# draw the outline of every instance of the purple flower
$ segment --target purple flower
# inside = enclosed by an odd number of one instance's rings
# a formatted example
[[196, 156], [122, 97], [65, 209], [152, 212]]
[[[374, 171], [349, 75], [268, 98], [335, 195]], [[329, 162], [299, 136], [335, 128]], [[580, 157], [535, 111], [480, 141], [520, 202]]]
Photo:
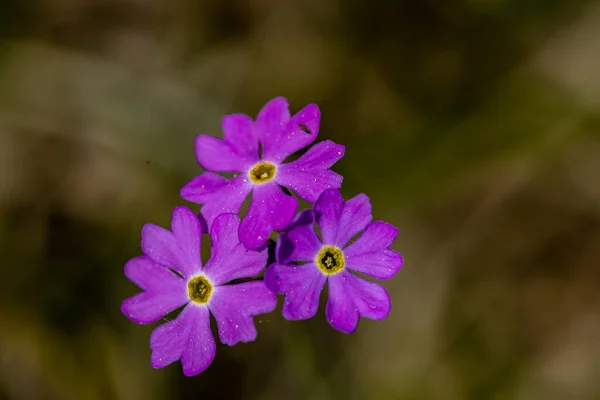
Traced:
[[[198, 136], [196, 142], [196, 153], [199, 164], [208, 171], [196, 177], [180, 190], [183, 199], [203, 205], [201, 212], [209, 227], [217, 215], [224, 213], [237, 213], [248, 194], [252, 192], [250, 206], [240, 225], [240, 240], [249, 249], [263, 248], [272, 230], [282, 230], [291, 222], [296, 212], [298, 202], [296, 198], [285, 193], [280, 186], [290, 189], [305, 201], [314, 202], [326, 188], [341, 188], [342, 176], [328, 169], [344, 155], [344, 146], [328, 141], [319, 142], [294, 162], [282, 163], [288, 156], [312, 143], [317, 137], [320, 120], [320, 110], [313, 104], [307, 106], [291, 118], [286, 98], [278, 97], [268, 102], [259, 113], [255, 122], [248, 116], [241, 114], [226, 115], [222, 122], [224, 140], [207, 135]], [[214, 172], [232, 172], [240, 174], [229, 179]]]
[[[270, 289], [285, 296], [282, 315], [289, 320], [298, 320], [312, 318], [317, 312], [320, 294], [327, 280], [329, 284], [329, 296], [326, 307], [326, 316], [331, 325], [342, 332], [351, 333], [355, 331], [360, 316], [376, 320], [388, 317], [391, 307], [390, 299], [386, 290], [380, 285], [357, 277], [350, 270], [362, 273], [377, 279], [389, 279], [402, 267], [402, 256], [389, 248], [399, 231], [393, 225], [380, 221], [372, 222], [371, 206], [367, 195], [360, 194], [344, 203], [339, 189], [325, 190], [314, 205], [313, 210], [303, 210], [292, 223], [289, 229], [281, 235], [277, 249], [278, 262], [270, 266], [265, 273], [265, 281]], [[314, 225], [315, 218], [321, 232], [322, 240], [315, 234]], [[353, 237], [364, 230], [355, 241], [348, 243]]]
[[253, 341], [257, 335], [252, 316], [272, 311], [276, 305], [275, 295], [267, 289], [263, 280], [230, 285], [225, 284], [235, 279], [255, 276], [266, 266], [267, 252], [248, 251], [238, 240], [239, 217], [232, 214], [224, 214], [216, 218], [211, 228], [212, 255], [203, 268], [201, 262], [200, 249], [201, 231], [199, 219], [191, 210], [184, 206], [173, 209], [171, 231], [152, 224], [146, 224], [142, 231], [142, 248], [145, 255], [131, 260], [125, 265], [125, 275], [145, 291], [124, 301], [120, 310], [135, 323], [146, 324], [158, 321], [166, 314], [184, 305], [183, 310], [175, 319], [156, 328], [150, 336], [151, 364], [154, 368], [161, 368], [181, 359], [184, 375], [191, 376], [200, 373], [210, 365], [215, 355], [216, 346], [210, 327], [210, 312], [215, 317], [221, 342], [230, 346], [240, 342]]

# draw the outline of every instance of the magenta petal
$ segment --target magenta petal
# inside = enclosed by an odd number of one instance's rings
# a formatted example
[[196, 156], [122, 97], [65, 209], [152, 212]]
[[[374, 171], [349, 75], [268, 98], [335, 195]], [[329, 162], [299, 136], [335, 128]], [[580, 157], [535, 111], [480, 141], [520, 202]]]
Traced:
[[397, 228], [390, 224], [382, 221], [375, 221], [369, 224], [359, 238], [345, 249], [345, 253], [352, 252], [359, 253], [363, 253], [369, 250], [373, 251], [386, 249], [391, 246], [391, 245], [398, 234]]
[[310, 104], [305, 107], [290, 119], [288, 123], [270, 131], [262, 131], [264, 151], [263, 158], [280, 163], [288, 156], [312, 143], [316, 138], [318, 134], [320, 121], [320, 112], [318, 106], [314, 104]]
[[207, 170], [217, 172], [244, 172], [257, 160], [244, 155], [238, 154], [232, 145], [225, 141], [209, 135], [199, 135], [196, 139], [195, 145], [197, 158], [200, 165]]
[[217, 322], [219, 335], [221, 342], [230, 346], [240, 342], [249, 342], [256, 339], [257, 333], [252, 316], [270, 312], [275, 309], [277, 300], [275, 294], [268, 290], [264, 282], [262, 280], [233, 285], [224, 285], [217, 287], [209, 306], [210, 310], [213, 314]]
[[340, 189], [343, 177], [329, 169], [333, 164], [343, 157], [344, 153], [344, 146], [336, 144], [331, 141], [323, 141], [310, 148], [306, 153], [297, 160], [289, 163], [283, 164], [279, 166], [276, 179], [278, 183], [292, 190], [305, 200], [311, 202], [315, 202], [320, 194], [325, 190], [331, 188]]
[[335, 242], [344, 204], [340, 191], [336, 189], [328, 189], [322, 193], [314, 204], [313, 209], [316, 213], [317, 223], [321, 231], [323, 244], [334, 244]]
[[162, 368], [181, 358], [184, 374], [188, 376], [195, 375], [203, 371], [211, 364], [216, 352], [216, 345], [210, 327], [210, 318], [208, 309], [190, 304], [184, 308], [175, 320], [157, 327], [152, 333], [150, 339], [150, 346], [152, 350], [151, 359], [151, 365], [155, 368]]
[[292, 261], [300, 261], [313, 262], [322, 245], [314, 229], [314, 212], [311, 210], [302, 210], [290, 225], [285, 232], [281, 234], [277, 244], [277, 260], [281, 263], [286, 264]]
[[190, 311], [194, 313], [190, 318], [191, 324], [188, 325], [188, 341], [183, 351], [181, 361], [184, 375], [189, 376], [194, 376], [204, 371], [212, 362], [216, 353], [216, 344], [210, 326], [210, 314], [207, 307], [197, 306], [192, 305]]
[[286, 99], [282, 97], [278, 97], [271, 100], [261, 109], [256, 118], [255, 127], [257, 133], [260, 137], [263, 148], [263, 159], [278, 162], [277, 152], [281, 138], [286, 134], [286, 127], [291, 118], [288, 103]]
[[182, 252], [183, 257], [187, 267], [186, 276], [188, 277], [193, 275], [200, 271], [201, 267], [201, 257], [200, 253], [201, 237], [201, 231], [200, 222], [197, 215], [191, 211], [188, 207], [180, 206], [173, 209], [171, 229], [174, 236]]
[[353, 333], [356, 329], [358, 322], [359, 316], [365, 317], [371, 319], [380, 320], [388, 316], [391, 309], [391, 304], [389, 296], [387, 292], [381, 285], [361, 279], [346, 271], [340, 273], [329, 278], [329, 296], [326, 308], [326, 315], [328, 320], [333, 327], [345, 333]]
[[187, 257], [182, 252], [176, 239], [171, 231], [150, 223], [146, 223], [142, 229], [142, 239], [141, 246], [144, 254], [157, 263], [175, 270], [182, 274], [185, 277], [190, 277], [192, 269], [186, 261]]
[[310, 263], [302, 265], [290, 265], [272, 264], [265, 273], [265, 281], [269, 289], [277, 293], [285, 295], [283, 307], [283, 316], [289, 320], [299, 320], [311, 318], [315, 315], [318, 309], [320, 295], [327, 278], [317, 269], [316, 265]]
[[179, 272], [185, 277], [191, 276], [199, 270], [201, 266], [200, 255], [200, 226], [198, 218], [193, 212], [186, 207], [181, 206], [174, 208], [172, 216], [172, 232], [152, 224], [147, 224], [143, 227], [142, 234], [142, 248], [145, 254], [156, 262], [165, 266], [173, 268]]
[[401, 268], [403, 260], [402, 256], [389, 248], [399, 231], [393, 225], [380, 221], [375, 221], [369, 225], [357, 240], [344, 249], [347, 268], [367, 274], [378, 279], [388, 279], [395, 275], [397, 271]]
[[365, 229], [372, 219], [372, 208], [368, 197], [364, 194], [360, 194], [345, 202], [339, 224], [336, 240], [336, 245], [343, 248], [352, 237]]
[[356, 329], [359, 319], [359, 313], [350, 294], [347, 293], [347, 288], [344, 280], [348, 273], [345, 271], [332, 277], [329, 281], [329, 295], [326, 307], [326, 315], [327, 319], [334, 328], [346, 333], [353, 333]]
[[374, 252], [359, 254], [346, 255], [346, 267], [352, 270], [364, 273], [374, 278], [382, 280], [390, 279], [399, 271], [402, 266], [403, 260], [402, 256], [398, 253], [389, 249]]
[[266, 267], [268, 254], [266, 249], [259, 251], [248, 251], [239, 240], [238, 233], [240, 222], [239, 217], [234, 214], [222, 214], [215, 219], [211, 227], [211, 240], [212, 244], [211, 257], [206, 264], [204, 272], [211, 280], [217, 286], [235, 279], [250, 277], [257, 275]]
[[206, 172], [196, 177], [181, 189], [181, 197], [186, 200], [203, 205], [201, 209], [201, 214], [206, 220], [208, 227], [210, 227], [215, 218], [219, 215], [225, 213], [237, 213], [246, 197], [251, 192], [252, 186], [244, 174], [230, 179], [227, 179], [211, 172]]
[[253, 193], [252, 200], [248, 211], [241, 223], [239, 234], [240, 239], [246, 248], [254, 250], [261, 248], [265, 245], [272, 230], [281, 230], [288, 226], [295, 214], [297, 208], [298, 202], [296, 198], [290, 195], [286, 195], [278, 185], [274, 183], [269, 183], [255, 186]]
[[153, 323], [161, 319], [167, 314], [185, 304], [189, 300], [185, 296], [185, 291], [181, 290], [178, 292], [170, 293], [166, 292], [158, 293], [143, 292], [124, 300], [121, 306], [121, 312], [132, 321], [139, 324], [148, 324]]
[[130, 260], [125, 264], [124, 273], [127, 278], [145, 291], [157, 291], [164, 288], [175, 288], [185, 284], [181, 278], [162, 265], [156, 263], [150, 258], [146, 256], [138, 256]]
[[343, 250], [346, 261], [346, 267], [352, 270], [364, 273], [378, 279], [388, 279], [394, 276], [402, 267], [402, 256], [394, 251], [388, 248], [392, 243], [396, 237], [398, 231], [394, 226], [382, 221], [375, 221], [367, 227], [361, 236]]
[[163, 266], [155, 263], [148, 257], [143, 256], [131, 259], [125, 266], [125, 276], [145, 291], [125, 300], [121, 306], [121, 310], [125, 316], [136, 323], [145, 324], [152, 323], [158, 320], [168, 313], [183, 305], [188, 301], [187, 294], [185, 290], [185, 281]]
[[233, 147], [238, 154], [253, 164], [259, 161], [259, 145], [260, 139], [256, 133], [254, 127], [254, 123], [252, 119], [246, 115], [242, 114], [231, 114], [223, 117], [222, 123], [222, 127], [225, 140]]
[[150, 337], [150, 346], [152, 350], [151, 359], [151, 365], [155, 368], [162, 368], [180, 359], [188, 339], [188, 327], [191, 323], [190, 318], [193, 306], [186, 306], [178, 316], [174, 320], [159, 326], [153, 331]]

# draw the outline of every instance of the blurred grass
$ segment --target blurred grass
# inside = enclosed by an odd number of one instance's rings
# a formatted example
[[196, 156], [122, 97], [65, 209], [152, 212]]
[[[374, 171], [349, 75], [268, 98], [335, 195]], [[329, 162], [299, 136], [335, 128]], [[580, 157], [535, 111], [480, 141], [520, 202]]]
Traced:
[[[88, 0], [81, 2], [7, 2], [0, 16], [0, 249], [6, 276], [0, 283], [0, 399], [168, 399], [196, 397], [266, 399], [595, 399], [600, 397], [600, 302], [598, 284], [600, 225], [600, 106], [599, 2], [562, 0], [522, 2], [508, 0], [438, 1], [297, 1], [281, 2]], [[146, 221], [168, 226], [171, 207], [182, 203], [178, 189], [200, 170], [194, 159], [193, 140], [198, 133], [220, 134], [221, 115], [240, 111], [253, 116], [271, 96], [288, 96], [294, 112], [310, 101], [318, 103], [323, 114], [320, 137], [346, 145], [346, 156], [333, 168], [344, 175], [343, 194], [348, 198], [363, 191], [371, 197], [375, 218], [393, 222], [402, 232], [393, 247], [405, 256], [405, 268], [386, 285], [393, 299], [393, 312], [384, 322], [361, 321], [356, 335], [345, 335], [329, 328], [322, 307], [317, 317], [302, 323], [286, 322], [278, 312], [257, 318], [258, 341], [229, 348], [219, 344], [215, 363], [199, 377], [183, 378], [179, 363], [159, 371], [150, 368], [148, 341], [152, 326], [136, 326], [119, 313], [120, 302], [138, 290], [123, 275], [123, 263], [139, 253], [140, 229]]]

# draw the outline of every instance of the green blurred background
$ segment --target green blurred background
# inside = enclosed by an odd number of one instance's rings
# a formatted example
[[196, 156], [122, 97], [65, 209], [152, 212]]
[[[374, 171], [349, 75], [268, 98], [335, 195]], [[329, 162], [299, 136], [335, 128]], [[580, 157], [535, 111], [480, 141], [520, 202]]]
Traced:
[[[246, 0], [4, 0], [0, 14], [0, 250], [4, 274], [0, 282], [0, 399], [275, 399], [600, 399], [600, 2], [571, 0]], [[202, 375], [185, 379], [178, 363], [159, 371], [150, 368], [148, 341], [153, 327], [130, 323], [119, 311], [120, 302], [138, 291], [123, 275], [123, 263], [140, 253], [140, 229], [148, 221], [167, 226], [181, 186], [199, 172], [192, 145], [198, 133], [220, 134], [221, 115], [240, 111], [254, 116], [268, 99], [281, 95], [289, 99], [293, 113], [311, 101], [320, 104], [323, 116], [319, 138], [346, 144], [346, 155], [333, 169], [345, 176], [343, 194], [347, 198], [364, 191], [372, 200], [375, 218], [390, 221], [401, 229], [393, 248], [405, 255], [405, 267], [386, 285], [394, 301], [391, 315], [382, 322], [362, 320], [355, 335], [345, 335], [330, 328], [322, 310], [309, 322], [286, 322], [278, 312], [257, 317], [258, 341], [229, 348], [219, 344], [214, 364]]]

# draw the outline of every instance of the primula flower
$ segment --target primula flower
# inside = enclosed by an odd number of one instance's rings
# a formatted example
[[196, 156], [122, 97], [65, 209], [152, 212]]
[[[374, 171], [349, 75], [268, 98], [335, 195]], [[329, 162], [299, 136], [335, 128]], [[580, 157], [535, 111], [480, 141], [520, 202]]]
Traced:
[[276, 305], [275, 295], [266, 288], [264, 281], [260, 280], [237, 284], [226, 284], [235, 279], [255, 276], [266, 266], [267, 252], [248, 251], [238, 240], [239, 217], [232, 214], [224, 214], [215, 219], [210, 232], [212, 244], [211, 258], [202, 267], [200, 252], [201, 229], [198, 217], [185, 206], [174, 208], [171, 231], [152, 224], [146, 224], [142, 231], [142, 248], [145, 255], [131, 260], [125, 265], [125, 275], [145, 291], [124, 301], [120, 310], [135, 323], [146, 324], [158, 321], [166, 314], [184, 305], [183, 310], [175, 319], [156, 328], [150, 336], [151, 364], [154, 368], [161, 368], [181, 359], [184, 374], [188, 376], [195, 375], [205, 370], [211, 363], [215, 355], [216, 345], [210, 326], [210, 312], [216, 318], [220, 342], [231, 346], [239, 342], [253, 341], [257, 335], [252, 316], [272, 311]]
[[[287, 163], [282, 163], [288, 156], [312, 143], [317, 137], [320, 120], [320, 112], [316, 104], [308, 105], [291, 118], [286, 98], [278, 97], [268, 102], [258, 114], [255, 122], [248, 116], [241, 114], [226, 115], [222, 121], [224, 140], [207, 135], [199, 135], [196, 140], [196, 153], [199, 164], [207, 171], [196, 177], [180, 190], [183, 199], [203, 205], [200, 211], [209, 226], [220, 213], [237, 213], [248, 194], [252, 193], [250, 206], [240, 225], [240, 239], [249, 250], [263, 248], [272, 230], [282, 230], [293, 220], [298, 203], [296, 198], [285, 193], [280, 186], [290, 189], [303, 199], [313, 203], [326, 188], [341, 188], [342, 176], [328, 169], [344, 155], [344, 146], [328, 141], [319, 142], [297, 160]], [[240, 174], [229, 179], [214, 172], [232, 172]]]
[[[324, 192], [314, 205], [313, 210], [303, 210], [280, 238], [277, 249], [277, 263], [270, 265], [265, 274], [265, 281], [270, 289], [285, 296], [282, 315], [289, 320], [298, 320], [312, 318], [317, 312], [320, 294], [327, 280], [329, 285], [329, 296], [326, 307], [326, 316], [331, 325], [342, 332], [350, 333], [355, 332], [360, 316], [376, 320], [387, 317], [391, 309], [390, 297], [382, 285], [359, 278], [349, 271], [360, 272], [377, 279], [390, 279], [402, 266], [402, 256], [389, 248], [399, 231], [393, 225], [380, 221], [372, 222], [371, 206], [367, 195], [360, 194], [344, 203], [339, 190], [331, 189]], [[314, 227], [315, 219], [320, 229], [322, 240], [317, 236]], [[365, 230], [355, 241], [349, 243], [352, 237]]]

